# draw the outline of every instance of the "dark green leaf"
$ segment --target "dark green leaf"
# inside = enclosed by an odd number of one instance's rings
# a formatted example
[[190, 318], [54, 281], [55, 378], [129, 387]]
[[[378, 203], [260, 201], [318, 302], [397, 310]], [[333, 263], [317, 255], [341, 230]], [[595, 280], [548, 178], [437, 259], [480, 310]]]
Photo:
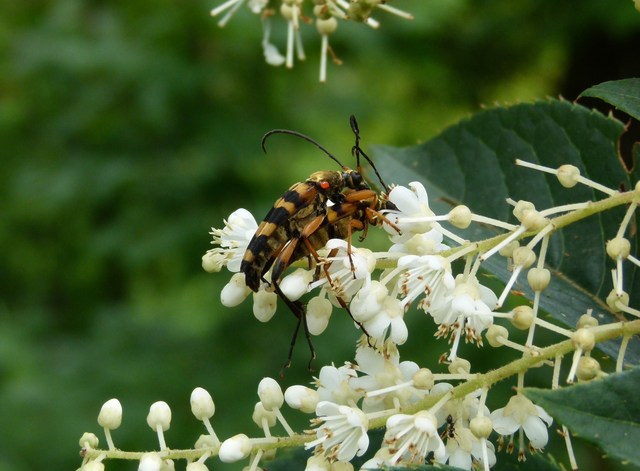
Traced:
[[626, 372], [612, 375], [600, 380], [555, 390], [525, 389], [525, 394], [560, 422], [565, 425], [575, 434], [601, 447], [608, 455], [634, 465], [640, 465], [640, 449], [637, 444], [640, 436], [640, 397], [638, 393], [638, 384], [640, 384], [640, 367]]
[[[514, 162], [516, 158], [552, 167], [568, 164], [577, 166], [583, 175], [611, 188], [632, 187], [639, 174], [628, 175], [617, 158], [617, 142], [624, 129], [623, 123], [567, 101], [550, 100], [545, 102], [482, 111], [452, 127], [424, 144], [409, 148], [375, 147], [374, 152], [376, 164], [386, 179], [405, 185], [416, 179], [426, 185], [433, 210], [440, 214], [448, 212], [454, 204], [463, 203], [479, 214], [515, 222], [505, 198], [530, 200], [540, 209], [603, 198], [602, 194], [582, 185], [569, 189], [562, 187], [552, 175], [516, 166]], [[550, 287], [543, 292], [541, 308], [571, 327], [587, 309], [594, 308], [596, 315], [611, 319], [611, 314], [603, 300], [611, 289], [611, 263], [605, 252], [606, 241], [614, 236], [626, 208], [620, 208], [571, 225], [552, 237], [546, 261], [554, 277]], [[635, 305], [640, 301], [640, 289], [632, 289], [639, 281], [640, 270], [626, 266], [625, 279]], [[504, 281], [510, 276], [504, 260], [494, 256], [484, 267]], [[468, 239], [486, 238], [498, 234], [494, 229], [476, 225], [459, 234]], [[526, 280], [514, 288], [525, 292], [530, 299], [532, 295]], [[603, 348], [610, 356], [618, 352], [615, 343]], [[637, 234], [632, 242], [633, 252], [637, 254], [640, 240]], [[634, 350], [627, 359], [634, 362], [639, 358]]]
[[608, 103], [625, 112], [636, 119], [640, 121], [640, 78], [633, 78], [621, 80], [604, 82], [589, 88], [580, 95], [582, 97], [594, 97], [599, 98]]

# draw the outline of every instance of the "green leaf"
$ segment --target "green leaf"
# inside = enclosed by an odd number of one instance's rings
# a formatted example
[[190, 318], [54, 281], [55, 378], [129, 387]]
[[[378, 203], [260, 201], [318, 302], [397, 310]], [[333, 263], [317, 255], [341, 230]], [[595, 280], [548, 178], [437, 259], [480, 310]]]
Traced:
[[527, 397], [543, 408], [558, 421], [568, 427], [574, 435], [581, 437], [597, 445], [610, 456], [637, 466], [640, 465], [640, 448], [637, 441], [640, 436], [640, 397], [638, 393], [638, 384], [640, 384], [640, 367], [629, 371], [611, 375], [601, 380], [553, 390], [528, 388], [524, 390]]
[[640, 121], [640, 78], [631, 78], [622, 80], [605, 82], [589, 88], [581, 93], [580, 97], [594, 97], [599, 98], [621, 110]]
[[[562, 187], [554, 176], [514, 165], [516, 158], [552, 167], [568, 164], [577, 166], [583, 175], [611, 188], [632, 188], [638, 177], [638, 170], [628, 175], [617, 157], [617, 142], [625, 127], [621, 122], [579, 105], [559, 100], [485, 110], [461, 122], [421, 145], [409, 148], [375, 147], [372, 153], [377, 166], [385, 179], [404, 185], [417, 180], [423, 183], [427, 189], [433, 210], [438, 214], [446, 213], [456, 204], [466, 204], [476, 213], [511, 222], [515, 222], [505, 198], [530, 200], [540, 209], [603, 198], [602, 194], [582, 185], [569, 189]], [[574, 326], [580, 315], [593, 308], [594, 314], [609, 322], [613, 317], [604, 301], [611, 288], [611, 269], [613, 265], [605, 252], [606, 241], [614, 236], [626, 208], [619, 208], [587, 219], [564, 229], [551, 238], [546, 262], [553, 275], [552, 283], [542, 294], [540, 307], [568, 326]], [[626, 265], [624, 275], [632, 305], [640, 305], [640, 289], [630, 289], [639, 285], [640, 269]], [[505, 282], [510, 276], [504, 258], [492, 257], [482, 266]], [[491, 237], [502, 231], [476, 224], [458, 234], [470, 240]], [[524, 276], [514, 287], [531, 299], [533, 295]], [[613, 342], [602, 347], [610, 355], [616, 355], [617, 347]], [[626, 359], [636, 362], [640, 359], [636, 346]], [[636, 232], [631, 251], [637, 254], [640, 241]]]

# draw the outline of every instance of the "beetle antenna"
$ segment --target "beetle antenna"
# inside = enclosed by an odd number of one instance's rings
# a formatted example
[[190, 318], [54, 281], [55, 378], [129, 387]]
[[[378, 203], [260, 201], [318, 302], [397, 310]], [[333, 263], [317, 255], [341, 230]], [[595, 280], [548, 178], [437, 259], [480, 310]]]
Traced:
[[357, 164], [359, 173], [361, 173], [360, 162], [360, 156], [364, 157], [366, 161], [370, 164], [383, 187], [388, 194], [390, 189], [383, 180], [380, 174], [375, 166], [373, 162], [363, 150], [360, 146], [360, 134], [358, 125], [355, 116], [351, 114], [350, 118], [350, 122], [351, 128], [355, 136], [355, 143], [352, 149], [352, 155], [356, 157]]
[[299, 132], [285, 129], [275, 129], [268, 132], [262, 137], [261, 144], [262, 149], [266, 154], [266, 141], [271, 135], [276, 134], [287, 134], [295, 136], [303, 139], [311, 143], [321, 150], [329, 157], [333, 160], [341, 167], [346, 170], [347, 168], [330, 152], [324, 147], [316, 141], [310, 137], [306, 135]]

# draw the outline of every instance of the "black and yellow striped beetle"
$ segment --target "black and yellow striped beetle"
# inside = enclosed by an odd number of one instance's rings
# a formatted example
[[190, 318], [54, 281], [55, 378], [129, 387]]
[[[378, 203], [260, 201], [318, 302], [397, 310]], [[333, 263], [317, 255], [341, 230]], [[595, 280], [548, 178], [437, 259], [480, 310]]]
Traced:
[[[245, 275], [246, 285], [256, 293], [262, 282], [267, 283], [286, 304], [297, 318], [297, 323], [293, 336], [285, 368], [290, 365], [294, 346], [301, 323], [304, 329], [311, 354], [311, 361], [316, 357], [308, 329], [304, 305], [299, 301], [292, 301], [280, 290], [279, 283], [285, 270], [294, 262], [304, 257], [312, 257], [316, 263], [320, 261], [317, 251], [333, 238], [346, 239], [350, 245], [351, 234], [355, 231], [363, 231], [361, 240], [365, 238], [369, 224], [377, 225], [384, 222], [396, 227], [379, 212], [390, 205], [384, 194], [380, 196], [369, 186], [362, 175], [360, 157], [365, 158], [373, 168], [385, 191], [389, 191], [371, 160], [359, 146], [360, 136], [355, 116], [350, 116], [350, 123], [355, 136], [355, 144], [352, 148], [352, 155], [356, 158], [357, 170], [353, 170], [345, 166], [332, 154], [313, 139], [299, 132], [283, 129], [275, 129], [265, 134], [262, 139], [262, 149], [266, 152], [265, 141], [274, 134], [289, 134], [303, 139], [315, 145], [341, 167], [341, 171], [315, 171], [306, 181], [293, 184], [276, 202], [264, 218], [250, 242], [242, 260], [240, 270]], [[351, 314], [346, 303], [338, 297], [339, 304]], [[326, 263], [324, 264], [325, 275], [331, 283]], [[271, 281], [265, 280], [265, 275], [271, 269]]]

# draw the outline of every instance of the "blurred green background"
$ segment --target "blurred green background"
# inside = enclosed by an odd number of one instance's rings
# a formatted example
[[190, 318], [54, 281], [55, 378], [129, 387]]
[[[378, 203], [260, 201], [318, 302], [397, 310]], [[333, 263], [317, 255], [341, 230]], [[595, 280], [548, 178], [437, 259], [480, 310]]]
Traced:
[[[303, 33], [308, 59], [291, 70], [267, 66], [262, 59], [260, 20], [244, 6], [223, 30], [208, 14], [217, 0], [59, 1], [3, 2], [0, 11], [0, 470], [75, 469], [80, 465], [77, 440], [85, 430], [101, 434], [95, 420], [103, 402], [115, 396], [124, 404], [124, 425], [114, 432], [115, 446], [132, 451], [158, 446], [145, 420], [149, 405], [160, 399], [171, 404], [174, 420], [166, 438], [171, 448], [189, 447], [203, 430], [189, 412], [189, 394], [196, 385], [210, 390], [217, 405], [213, 426], [222, 438], [244, 431], [259, 433], [251, 421], [257, 383], [264, 376], [277, 376], [286, 354], [293, 327], [292, 316], [281, 310], [267, 326], [256, 322], [249, 302], [231, 310], [220, 305], [219, 293], [229, 274], [208, 275], [200, 267], [201, 256], [210, 246], [209, 230], [238, 207], [249, 208], [259, 219], [284, 190], [317, 169], [334, 169], [334, 164], [310, 145], [282, 136], [273, 137], [266, 157], [258, 147], [263, 133], [273, 128], [288, 128], [309, 134], [347, 162], [353, 140], [348, 124], [349, 114], [357, 115], [365, 148], [371, 144], [414, 145], [485, 105], [562, 95], [571, 100], [586, 87], [606, 80], [639, 76], [640, 15], [629, 0], [538, 1], [399, 0], [395, 5], [415, 13], [412, 23], [378, 12], [382, 25], [378, 32], [360, 24], [342, 24], [330, 42], [344, 65], [329, 64], [328, 84], [317, 83], [320, 41], [314, 27], [308, 25]], [[319, 365], [351, 359], [356, 334], [346, 316], [335, 315], [328, 331], [315, 341]], [[309, 382], [307, 346], [301, 340], [283, 385]], [[272, 40], [283, 50], [285, 24], [275, 21]], [[137, 469], [136, 463], [109, 464], [107, 469]], [[425, 351], [418, 337], [406, 348]], [[426, 330], [433, 327], [424, 319], [417, 319]]]

